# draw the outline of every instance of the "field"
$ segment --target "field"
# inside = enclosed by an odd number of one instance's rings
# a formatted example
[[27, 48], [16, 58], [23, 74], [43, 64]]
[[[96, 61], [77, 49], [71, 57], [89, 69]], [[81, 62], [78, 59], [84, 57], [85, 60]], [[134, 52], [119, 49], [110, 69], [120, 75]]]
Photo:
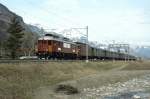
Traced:
[[[117, 61], [114, 62], [110, 61], [105, 62], [101, 61], [102, 62], [91, 62], [87, 63], [83, 62], [44, 62], [36, 63], [38, 62], [32, 63], [34, 62], [18, 63], [1, 63], [0, 66], [0, 99], [69, 99], [75, 97], [77, 99], [87, 93], [81, 91], [85, 90], [96, 88], [100, 86], [108, 86], [106, 85], [121, 83], [132, 80], [132, 79], [140, 77], [144, 75], [150, 74], [150, 61], [140, 61], [132, 62], [134, 61], [129, 62]], [[54, 89], [57, 85], [61, 85], [59, 84], [69, 85], [74, 87], [79, 90], [80, 93], [76, 95], [67, 95], [60, 93], [56, 93]]]

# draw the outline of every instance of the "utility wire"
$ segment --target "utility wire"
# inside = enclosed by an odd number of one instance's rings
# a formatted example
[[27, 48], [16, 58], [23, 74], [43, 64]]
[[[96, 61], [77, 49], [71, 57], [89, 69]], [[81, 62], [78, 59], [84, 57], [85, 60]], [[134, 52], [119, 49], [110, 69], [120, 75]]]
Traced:
[[[36, 16], [33, 16], [33, 15], [28, 13], [25, 11], [21, 9], [20, 10], [24, 17], [25, 16], [28, 18], [32, 20], [31, 18], [32, 17], [33, 18], [37, 20], [41, 20], [41, 18]], [[56, 23], [54, 24], [62, 27], [65, 25], [63, 24], [61, 24]], [[33, 23], [35, 24], [31, 23], [33, 24], [31, 25], [40, 24], [40, 29], [42, 27], [41, 24], [42, 23]], [[3, 3], [7, 4], [7, 1], [6, 0], [2, 0], [3, 2]], [[18, 9], [17, 7], [13, 7], [13, 8]], [[31, 17], [30, 17], [28, 16], [32, 16]], [[46, 13], [48, 13], [47, 11]], [[42, 20], [44, 20], [43, 18]], [[30, 23], [29, 22], [29, 24], [30, 24]]]
[[[56, 12], [45, 9], [43, 7], [35, 5], [34, 3], [30, 1], [24, 0], [25, 3], [30, 5], [33, 6], [33, 5], [39, 8], [40, 8], [41, 11], [43, 11], [48, 14], [51, 13], [56, 16], [59, 17], [60, 17], [64, 20], [66, 20], [66, 21], [71, 23], [72, 24], [76, 24], [77, 26], [77, 23], [72, 22], [74, 21], [68, 20], [70, 19], [63, 16], [57, 14]], [[36, 16], [34, 16], [22, 10], [21, 11], [21, 12], [28, 17], [31, 16], [31, 17], [36, 19], [39, 20], [40, 18]], [[65, 25], [63, 24], [57, 24], [59, 23], [55, 24], [56, 25], [58, 25], [62, 27]], [[76, 30], [77, 32], [83, 35], [84, 34], [80, 32], [82, 31]], [[8, 2], [6, 0], [2, 0], [5, 1], [6, 4]], [[12, 8], [19, 9], [15, 7], [14, 7]], [[71, 29], [70, 29], [71, 31], [73, 30]], [[35, 24], [37, 24], [36, 22]], [[28, 15], [29, 16], [27, 16], [27, 15]], [[40, 26], [40, 28], [41, 28], [41, 27]]]
[[26, 3], [32, 6], [34, 5], [35, 6], [39, 8], [41, 8], [39, 9], [49, 14], [50, 13], [51, 13], [56, 16], [62, 18], [63, 20], [67, 20], [66, 21], [78, 26], [79, 26], [79, 24], [71, 20], [65, 16], [60, 15], [57, 13], [53, 11], [45, 9], [41, 6], [38, 5], [38, 6], [33, 3], [33, 2], [26, 0], [24, 0]]

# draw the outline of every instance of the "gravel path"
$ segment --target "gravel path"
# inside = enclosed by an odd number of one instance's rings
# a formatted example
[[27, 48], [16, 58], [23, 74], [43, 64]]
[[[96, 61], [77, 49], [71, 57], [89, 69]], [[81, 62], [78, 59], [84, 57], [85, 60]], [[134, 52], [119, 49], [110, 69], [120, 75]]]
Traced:
[[150, 95], [147, 90], [148, 89], [150, 89], [150, 73], [149, 75], [145, 75], [139, 78], [135, 78], [126, 82], [122, 83], [119, 82], [115, 84], [110, 84], [107, 86], [102, 86], [98, 88], [84, 88], [83, 91], [83, 95], [79, 98], [82, 99], [132, 99], [138, 97], [136, 98], [140, 97], [140, 99], [150, 99]]
[[[112, 72], [108, 72], [105, 74], [95, 75], [87, 77], [84, 78], [76, 81], [69, 81], [70, 84], [68, 85], [74, 85], [79, 89], [81, 93], [80, 94], [72, 95], [66, 95], [62, 93], [55, 93], [54, 91], [54, 87], [50, 86], [51, 87], [45, 87], [38, 89], [40, 90], [36, 92], [34, 98], [32, 99], [135, 99], [132, 97], [140, 97], [140, 99], [150, 99], [150, 93], [149, 95], [150, 89], [150, 71], [122, 71], [118, 72], [114, 71]], [[119, 76], [119, 77], [120, 80], [120, 75], [122, 78], [131, 77], [132, 79], [121, 82], [119, 82], [111, 84], [106, 84], [102, 85], [103, 79], [106, 78], [104, 81], [106, 80], [111, 80], [107, 77], [109, 77], [112, 76], [112, 78], [110, 79], [118, 79], [118, 78], [113, 78]], [[95, 85], [95, 81], [96, 82], [98, 87], [91, 87], [92, 86], [90, 85]], [[140, 75], [140, 77], [135, 77], [132, 75]], [[66, 81], [65, 84], [68, 84]], [[87, 86], [91, 86], [90, 87], [87, 87]], [[96, 81], [93, 80], [97, 79], [96, 80]], [[110, 81], [106, 81], [108, 82]], [[78, 85], [75, 85], [76, 84]]]

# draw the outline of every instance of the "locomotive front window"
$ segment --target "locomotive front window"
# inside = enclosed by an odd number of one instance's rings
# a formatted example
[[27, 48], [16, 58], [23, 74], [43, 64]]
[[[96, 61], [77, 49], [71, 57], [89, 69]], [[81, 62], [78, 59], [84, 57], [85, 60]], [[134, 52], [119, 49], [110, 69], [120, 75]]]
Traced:
[[48, 45], [51, 45], [51, 41], [48, 41]]
[[43, 43], [43, 40], [39, 40], [38, 43], [41, 44]]
[[41, 43], [46, 44], [46, 41], [44, 40], [41, 41], [43, 42]]

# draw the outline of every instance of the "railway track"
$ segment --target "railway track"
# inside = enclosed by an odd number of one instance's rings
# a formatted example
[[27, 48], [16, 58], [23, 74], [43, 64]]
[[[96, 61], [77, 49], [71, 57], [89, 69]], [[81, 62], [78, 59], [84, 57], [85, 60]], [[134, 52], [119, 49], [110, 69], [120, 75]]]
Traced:
[[[30, 63], [29, 62], [36, 63], [40, 63], [44, 62], [42, 63], [51, 62], [84, 62], [87, 60], [58, 60], [60, 59], [54, 60], [48, 60], [34, 59], [23, 59], [25, 60], [19, 59], [15, 60], [7, 59], [0, 59], [0, 63], [28, 63], [26, 62]], [[101, 62], [114, 61], [112, 62], [117, 61], [126, 61], [124, 60], [102, 60], [96, 59], [98, 60], [90, 59], [88, 60], [91, 62]]]
[[[85, 60], [0, 60], [0, 63], [30, 63], [28, 62], [35, 63], [41, 63], [44, 62], [42, 63], [51, 62], [85, 62]], [[109, 61], [114, 61], [112, 60], [88, 60], [91, 62], [101, 62], [106, 61], [104, 62]], [[118, 59], [117, 61], [119, 61]]]
[[0, 60], [0, 63], [20, 63], [33, 62], [31, 63], [36, 62], [34, 63], [40, 62], [38, 63], [43, 62], [84, 62], [86, 60]]

